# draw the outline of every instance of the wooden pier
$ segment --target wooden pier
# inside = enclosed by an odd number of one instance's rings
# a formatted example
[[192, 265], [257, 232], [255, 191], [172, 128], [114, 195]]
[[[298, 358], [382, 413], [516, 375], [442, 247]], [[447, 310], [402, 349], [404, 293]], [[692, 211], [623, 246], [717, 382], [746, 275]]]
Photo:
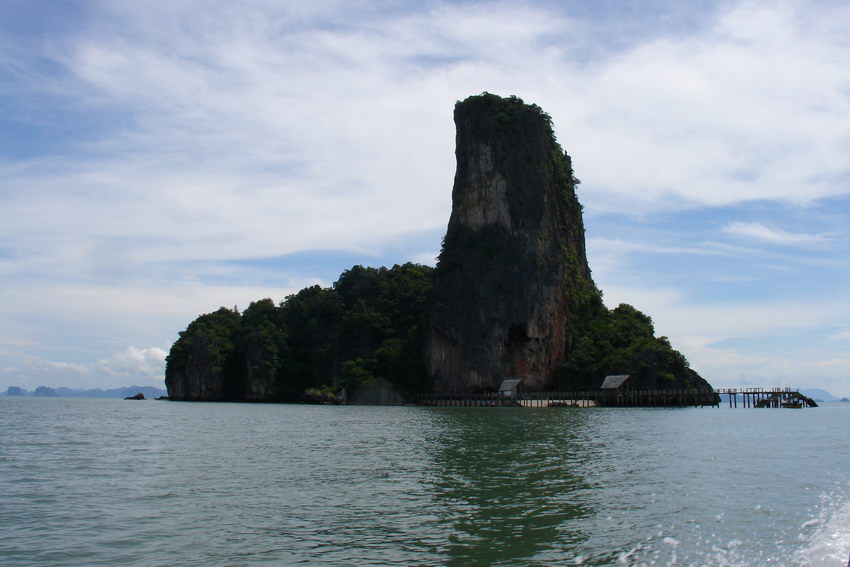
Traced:
[[666, 407], [701, 406], [717, 406], [721, 402], [719, 397], [714, 390], [688, 389], [690, 390], [605, 390], [583, 391], [533, 392], [520, 392], [513, 396], [504, 396], [497, 392], [489, 393], [433, 393], [420, 395], [411, 400], [414, 404], [427, 406], [500, 407], [511, 406], [520, 407]]
[[417, 396], [413, 401], [416, 405], [439, 406], [484, 407], [592, 407], [596, 406], [595, 392], [525, 392], [515, 396], [505, 396], [497, 392], [487, 393], [433, 393]]
[[448, 392], [421, 394], [408, 401], [416, 405], [466, 407], [664, 407], [709, 406], [718, 407], [722, 402], [721, 395], [727, 396], [729, 408], [784, 408], [817, 407], [817, 403], [812, 399], [789, 387], [781, 388], [729, 388], [710, 390], [691, 389], [687, 390], [658, 390], [614, 389], [587, 391], [519, 392], [514, 395], [503, 395], [498, 392], [474, 393], [452, 393]]
[[738, 396], [741, 396], [741, 407], [769, 408], [808, 407], [818, 407], [817, 403], [812, 399], [789, 387], [768, 389], [762, 388], [749, 388], [741, 389], [731, 388], [714, 390], [718, 394], [727, 395], [729, 407], [738, 407]]

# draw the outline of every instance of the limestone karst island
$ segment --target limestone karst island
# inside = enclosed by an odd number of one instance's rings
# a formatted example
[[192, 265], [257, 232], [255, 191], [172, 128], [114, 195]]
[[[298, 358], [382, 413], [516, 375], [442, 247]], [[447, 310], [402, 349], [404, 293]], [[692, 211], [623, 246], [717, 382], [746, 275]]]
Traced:
[[172, 400], [288, 402], [442, 403], [450, 400], [465, 405], [501, 405], [522, 399], [553, 400], [608, 400], [602, 393], [653, 392], [645, 404], [714, 404], [718, 400], [711, 387], [664, 338], [655, 336], [651, 318], [628, 304], [606, 309], [586, 259], [583, 219], [571, 160], [555, 139], [550, 117], [536, 105], [485, 93], [455, 104], [457, 166], [452, 194], [452, 211], [436, 268], [411, 263], [385, 268], [355, 266], [343, 273], [331, 288], [308, 287], [276, 304], [270, 299], [257, 300], [241, 312], [225, 308], [196, 318], [179, 336], [166, 360], [166, 387]]

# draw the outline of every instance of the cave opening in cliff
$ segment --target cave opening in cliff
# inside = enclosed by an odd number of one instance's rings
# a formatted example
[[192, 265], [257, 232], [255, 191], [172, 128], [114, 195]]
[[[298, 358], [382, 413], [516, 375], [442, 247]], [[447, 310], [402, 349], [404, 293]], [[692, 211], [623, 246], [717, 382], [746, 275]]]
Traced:
[[527, 332], [527, 325], [524, 323], [515, 323], [510, 326], [508, 334], [508, 338], [510, 343], [524, 343], [529, 341], [530, 339]]

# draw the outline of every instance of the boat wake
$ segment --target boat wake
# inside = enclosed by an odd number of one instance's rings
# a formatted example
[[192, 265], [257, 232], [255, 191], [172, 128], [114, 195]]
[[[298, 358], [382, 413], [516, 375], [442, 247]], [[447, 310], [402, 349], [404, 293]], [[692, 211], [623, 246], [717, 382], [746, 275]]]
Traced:
[[800, 538], [802, 545], [798, 554], [796, 565], [803, 567], [845, 567], [849, 565], [848, 558], [850, 551], [850, 500], [846, 492], [841, 494], [835, 494], [822, 497], [822, 502], [818, 516], [803, 524]]
[[[751, 544], [745, 540], [737, 539], [718, 541], [715, 535], [706, 535], [704, 539], [698, 536], [693, 546], [669, 536], [660, 535], [616, 557], [616, 564], [632, 567], [655, 566], [700, 565], [710, 567], [757, 567], [765, 565], [780, 567], [850, 567], [850, 489], [822, 496], [820, 503], [813, 512], [810, 518], [794, 529], [776, 535], [775, 545], [771, 547], [761, 542]], [[573, 564], [584, 564], [581, 558]]]

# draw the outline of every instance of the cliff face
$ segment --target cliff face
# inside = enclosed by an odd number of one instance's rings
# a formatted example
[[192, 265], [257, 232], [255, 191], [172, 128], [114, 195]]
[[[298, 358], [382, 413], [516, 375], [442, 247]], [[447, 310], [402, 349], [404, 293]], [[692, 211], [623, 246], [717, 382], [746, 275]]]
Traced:
[[554, 384], [556, 369], [566, 361], [571, 328], [582, 305], [600, 298], [591, 279], [585, 253], [584, 230], [570, 159], [555, 140], [548, 115], [534, 105], [527, 105], [517, 98], [506, 99], [485, 93], [458, 103], [455, 109], [457, 167], [452, 194], [453, 209], [435, 275], [430, 337], [426, 351], [426, 363], [436, 391], [459, 392], [496, 389], [504, 378], [521, 378], [526, 389], [541, 389]]
[[254, 402], [281, 401], [281, 389], [278, 383], [278, 364], [280, 360], [281, 331], [277, 323], [278, 309], [269, 298], [252, 303], [243, 314], [226, 308], [201, 316], [190, 324], [173, 346], [167, 358], [165, 382], [170, 398], [176, 400], [236, 401]]
[[426, 392], [471, 393], [496, 390], [504, 379], [522, 379], [526, 391], [586, 391], [598, 389], [606, 375], [630, 374], [639, 389], [711, 388], [664, 337], [656, 337], [651, 318], [626, 304], [607, 310], [591, 278], [586, 257], [582, 216], [570, 158], [554, 139], [550, 118], [539, 107], [485, 93], [458, 103], [455, 107], [457, 168], [452, 195], [452, 211], [437, 268], [408, 264], [387, 269], [356, 266], [344, 272], [331, 288], [312, 286], [286, 298], [278, 307], [270, 298], [254, 302], [242, 313], [224, 308], [198, 317], [179, 335], [166, 360], [166, 387], [174, 400], [295, 401], [334, 398], [344, 388], [351, 400], [361, 399], [389, 384], [409, 399]]
[[228, 338], [239, 326], [239, 316], [228, 309], [222, 308], [215, 312], [203, 315], [191, 323], [187, 330], [181, 333], [181, 339], [175, 342], [167, 359], [165, 382], [169, 397], [175, 400], [221, 401], [233, 399], [233, 380], [227, 371], [232, 364], [230, 360], [234, 349]]

